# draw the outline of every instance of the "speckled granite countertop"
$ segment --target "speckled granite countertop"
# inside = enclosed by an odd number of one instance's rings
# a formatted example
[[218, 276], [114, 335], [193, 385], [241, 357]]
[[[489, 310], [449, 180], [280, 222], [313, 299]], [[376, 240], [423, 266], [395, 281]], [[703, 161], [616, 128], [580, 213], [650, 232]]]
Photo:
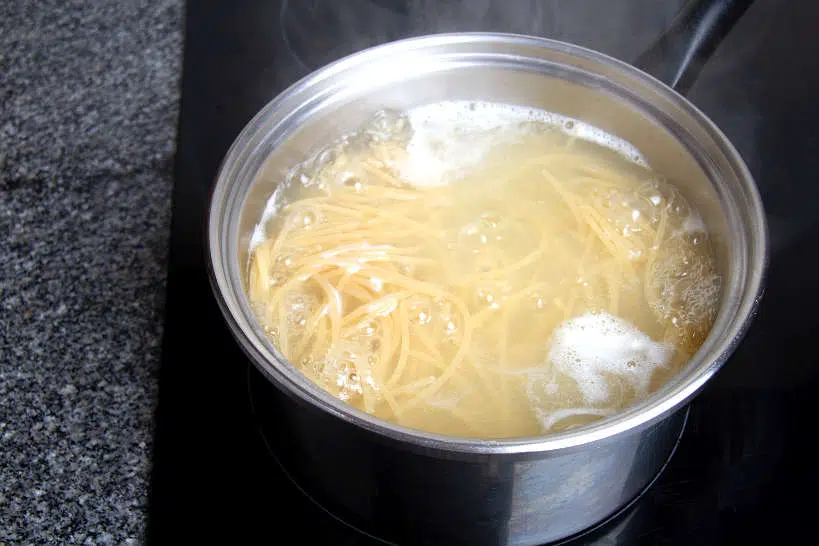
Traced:
[[181, 0], [13, 1], [0, 2], [0, 544], [135, 544], [143, 542], [146, 520], [153, 417], [160, 350], [170, 212], [171, 172], [179, 97], [183, 9]]

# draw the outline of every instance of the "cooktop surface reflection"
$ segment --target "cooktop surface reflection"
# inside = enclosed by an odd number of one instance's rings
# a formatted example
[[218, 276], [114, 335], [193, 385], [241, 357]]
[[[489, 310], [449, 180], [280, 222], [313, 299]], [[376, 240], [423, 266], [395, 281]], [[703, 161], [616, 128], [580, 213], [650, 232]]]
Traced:
[[[294, 529], [303, 543], [364, 545], [378, 543], [342, 524], [308, 500], [279, 469], [264, 443], [252, 410], [249, 386], [260, 379], [230, 336], [209, 288], [202, 245], [207, 198], [220, 161], [246, 122], [281, 90], [312, 70], [352, 52], [386, 41], [433, 32], [487, 30], [533, 34], [574, 42], [632, 62], [668, 25], [683, 2], [564, 0], [560, 1], [446, 0], [248, 1], [234, 3], [198, 0], [187, 5], [182, 107], [178, 139], [165, 335], [154, 451], [149, 540], [153, 545], [218, 539], [240, 544], [276, 543]], [[692, 405], [688, 425], [674, 458], [651, 489], [624, 514], [572, 544], [765, 544], [774, 540], [804, 544], [818, 543], [811, 529], [812, 493], [819, 489], [818, 450], [805, 436], [819, 414], [819, 371], [814, 363], [819, 293], [814, 287], [819, 231], [815, 203], [819, 202], [819, 141], [813, 128], [819, 120], [819, 51], [811, 47], [819, 19], [819, 5], [811, 1], [758, 0], [722, 44], [688, 96], [734, 141], [757, 179], [769, 218], [772, 243], [768, 289], [756, 321], [741, 348]]]

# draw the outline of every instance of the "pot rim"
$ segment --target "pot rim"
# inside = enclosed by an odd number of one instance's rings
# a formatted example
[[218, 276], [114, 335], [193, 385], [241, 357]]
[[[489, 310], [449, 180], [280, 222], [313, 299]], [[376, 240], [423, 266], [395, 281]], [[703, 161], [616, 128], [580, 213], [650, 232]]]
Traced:
[[[498, 455], [563, 452], [647, 427], [671, 414], [688, 402], [722, 366], [743, 338], [756, 312], [762, 295], [769, 254], [767, 225], [760, 195], [747, 166], [729, 140], [709, 118], [686, 99], [660, 81], [629, 64], [596, 51], [569, 43], [528, 35], [487, 32], [465, 32], [427, 35], [390, 42], [354, 53], [310, 73], [287, 88], [264, 106], [246, 125], [230, 147], [219, 168], [211, 193], [205, 234], [206, 262], [214, 295], [232, 334], [252, 362], [270, 381], [296, 399], [368, 432], [387, 442], [399, 442], [408, 448], [465, 454]], [[648, 397], [610, 417], [568, 431], [538, 436], [492, 439], [460, 437], [424, 432], [374, 417], [339, 400], [308, 379], [287, 361], [259, 331], [248, 316], [249, 306], [239, 301], [246, 297], [241, 283], [231, 284], [227, 278], [227, 260], [237, 260], [226, 255], [222, 242], [232, 222], [225, 220], [225, 200], [230, 197], [230, 186], [243, 167], [243, 161], [264, 123], [287, 97], [304, 92], [317, 83], [371, 61], [399, 53], [434, 46], [458, 45], [477, 42], [485, 44], [501, 43], [545, 49], [604, 65], [625, 77], [637, 80], [670, 98], [710, 136], [735, 172], [748, 205], [742, 221], [754, 228], [749, 242], [751, 257], [735, 314], [719, 336], [721, 340], [711, 351], [704, 351], [715, 332], [713, 328], [703, 346], [677, 375]], [[233, 214], [232, 221], [236, 222], [239, 214]]]

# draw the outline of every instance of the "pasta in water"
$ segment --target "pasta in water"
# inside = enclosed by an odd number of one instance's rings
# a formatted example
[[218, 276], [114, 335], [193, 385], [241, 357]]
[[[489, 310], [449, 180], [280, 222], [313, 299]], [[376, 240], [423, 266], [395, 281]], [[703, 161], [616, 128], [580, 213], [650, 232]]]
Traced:
[[460, 436], [492, 438], [539, 435], [583, 425], [612, 414], [645, 397], [679, 370], [704, 341], [718, 308], [720, 285], [704, 223], [676, 188], [661, 179], [631, 146], [580, 122], [537, 111], [486, 103], [448, 102], [425, 106], [405, 113], [382, 111], [363, 127], [292, 171], [278, 186], [253, 237], [245, 287], [260, 325], [285, 358], [315, 383], [355, 408], [396, 423], [425, 431]]

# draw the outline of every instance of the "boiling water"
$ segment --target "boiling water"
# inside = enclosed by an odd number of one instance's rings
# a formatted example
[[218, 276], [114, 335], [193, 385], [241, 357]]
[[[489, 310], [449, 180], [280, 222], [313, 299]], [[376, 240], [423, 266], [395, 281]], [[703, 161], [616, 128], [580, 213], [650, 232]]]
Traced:
[[635, 148], [584, 123], [541, 111], [483, 103], [451, 102], [425, 106], [406, 113], [382, 112], [355, 133], [296, 168], [272, 196], [253, 238], [246, 289], [262, 326], [283, 355], [306, 376], [338, 398], [375, 416], [425, 431], [464, 436], [499, 437], [534, 435], [575, 427], [609, 415], [645, 397], [673, 375], [703, 342], [715, 315], [720, 286], [703, 222], [678, 191], [655, 174]]

